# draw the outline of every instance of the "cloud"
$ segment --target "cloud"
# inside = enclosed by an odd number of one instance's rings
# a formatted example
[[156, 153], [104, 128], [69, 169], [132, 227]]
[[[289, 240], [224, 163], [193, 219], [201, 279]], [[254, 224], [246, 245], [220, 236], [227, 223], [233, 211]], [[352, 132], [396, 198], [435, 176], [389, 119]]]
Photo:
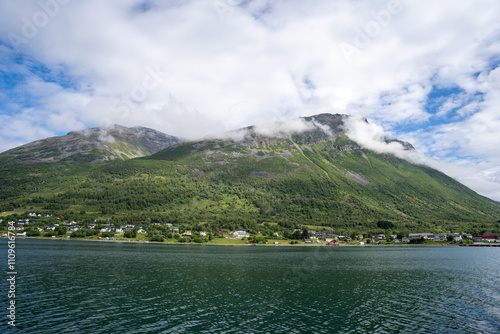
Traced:
[[[442, 145], [428, 142], [418, 136], [429, 136], [425, 133], [414, 134], [412, 142], [425, 143], [421, 147], [417, 146], [415, 151], [406, 149], [402, 143], [394, 141], [388, 143], [387, 138], [394, 138], [393, 134], [387, 133], [380, 125], [369, 123], [363, 117], [351, 117], [344, 121], [345, 130], [347, 135], [363, 147], [381, 153], [389, 153], [413, 163], [424, 165], [440, 170], [483, 195], [498, 201], [500, 197], [500, 159], [496, 152], [484, 151], [484, 148], [476, 147], [476, 154], [480, 155], [481, 150], [484, 157], [491, 157], [487, 160], [470, 159], [471, 152], [462, 152], [468, 156], [461, 158], [459, 154], [448, 154], [448, 152], [441, 152], [435, 156], [432, 151], [433, 146], [443, 150]], [[443, 145], [449, 150], [458, 147], [466, 147], [466, 143], [455, 143], [459, 140], [467, 141], [467, 137], [460, 136], [467, 132], [467, 122], [455, 124], [455, 128], [445, 132], [446, 136], [455, 133], [454, 138], [442, 138], [447, 143]], [[493, 132], [482, 134], [487, 138], [477, 139], [481, 142], [491, 140], [491, 146], [500, 145], [498, 138]], [[484, 123], [481, 127], [487, 129]], [[436, 135], [430, 138], [440, 137]]]
[[277, 137], [291, 135], [297, 133], [301, 133], [309, 130], [313, 130], [315, 127], [312, 122], [308, 122], [304, 120], [299, 118], [292, 119], [283, 121], [273, 121], [259, 120], [256, 124], [254, 129], [256, 133], [264, 136], [271, 137]]
[[[467, 155], [471, 165], [482, 159], [496, 165], [493, 129], [499, 120], [494, 116], [496, 97], [493, 87], [497, 81], [495, 69], [500, 58], [500, 3], [495, 0], [465, 0], [452, 2], [395, 0], [320, 0], [306, 3], [300, 0], [225, 0], [203, 1], [118, 0], [98, 1], [27, 0], [23, 1], [0, 1], [0, 77], [0, 117], [8, 123], [2, 125], [0, 150], [38, 138], [87, 127], [115, 123], [127, 126], [147, 126], [171, 134], [193, 139], [255, 124], [270, 118], [288, 119], [328, 112], [365, 116], [398, 136], [414, 137], [413, 145], [434, 157], [447, 160], [447, 154]], [[453, 96], [434, 97], [437, 89], [457, 89]], [[345, 44], [357, 49], [348, 58], [343, 50]]]
[[426, 164], [428, 160], [425, 156], [415, 150], [406, 148], [401, 142], [395, 141], [391, 141], [388, 135], [380, 125], [369, 123], [365, 118], [359, 117], [351, 117], [344, 120], [344, 128], [347, 136], [354, 141], [363, 147], [380, 153], [389, 153], [401, 158], [417, 164]]

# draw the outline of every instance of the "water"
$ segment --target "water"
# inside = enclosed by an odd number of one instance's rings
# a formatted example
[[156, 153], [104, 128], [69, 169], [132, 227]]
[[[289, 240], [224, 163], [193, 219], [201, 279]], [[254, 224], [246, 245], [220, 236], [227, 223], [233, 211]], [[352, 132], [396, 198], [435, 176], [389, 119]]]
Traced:
[[[134, 244], [53, 240], [18, 240], [16, 246], [18, 279], [16, 286], [17, 325], [15, 330], [8, 326], [3, 312], [0, 332], [35, 333], [500, 333], [500, 248], [432, 247], [245, 247]], [[7, 259], [6, 242], [3, 238], [0, 259], [5, 278]], [[1, 290], [2, 310], [7, 302], [7, 284], [2, 280]]]

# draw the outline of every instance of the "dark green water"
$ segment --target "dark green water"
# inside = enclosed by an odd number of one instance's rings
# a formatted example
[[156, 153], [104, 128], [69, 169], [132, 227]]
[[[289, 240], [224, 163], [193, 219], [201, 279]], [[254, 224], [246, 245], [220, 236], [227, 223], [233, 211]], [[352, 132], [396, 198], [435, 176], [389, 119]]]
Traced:
[[[15, 330], [7, 326], [6, 311], [3, 311], [0, 332], [35, 333], [500, 333], [500, 248], [428, 247], [246, 247], [135, 244], [46, 240], [17, 240], [17, 325]], [[4, 278], [7, 271], [6, 239], [2, 239], [1, 259]], [[2, 310], [7, 301], [7, 286], [4, 279], [1, 286]]]

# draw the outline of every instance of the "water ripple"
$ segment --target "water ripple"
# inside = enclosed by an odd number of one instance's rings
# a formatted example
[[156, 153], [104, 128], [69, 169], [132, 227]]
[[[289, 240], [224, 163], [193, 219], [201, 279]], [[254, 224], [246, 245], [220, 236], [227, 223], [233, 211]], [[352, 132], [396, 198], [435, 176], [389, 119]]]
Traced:
[[18, 242], [23, 261], [19, 263], [18, 333], [297, 333], [500, 333], [500, 259], [497, 249], [411, 247], [338, 249], [315, 247], [273, 248], [269, 247], [212, 247], [140, 245], [25, 240]]

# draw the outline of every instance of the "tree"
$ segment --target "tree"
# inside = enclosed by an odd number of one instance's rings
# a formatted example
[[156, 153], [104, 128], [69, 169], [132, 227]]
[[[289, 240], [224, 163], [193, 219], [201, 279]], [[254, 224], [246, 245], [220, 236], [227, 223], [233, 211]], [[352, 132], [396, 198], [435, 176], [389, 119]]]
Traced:
[[55, 233], [55, 235], [59, 236], [63, 236], [67, 231], [67, 227], [65, 226], [60, 226], [56, 227], [54, 231]]
[[309, 234], [307, 229], [305, 227], [302, 231], [302, 238], [306, 239], [309, 238]]
[[393, 223], [389, 221], [382, 220], [377, 222], [377, 227], [378, 227], [382, 229], [386, 230], [394, 228], [394, 224]]
[[131, 231], [127, 231], [124, 233], [124, 237], [127, 238], [136, 238], [137, 236], [137, 228], [132, 229]]

